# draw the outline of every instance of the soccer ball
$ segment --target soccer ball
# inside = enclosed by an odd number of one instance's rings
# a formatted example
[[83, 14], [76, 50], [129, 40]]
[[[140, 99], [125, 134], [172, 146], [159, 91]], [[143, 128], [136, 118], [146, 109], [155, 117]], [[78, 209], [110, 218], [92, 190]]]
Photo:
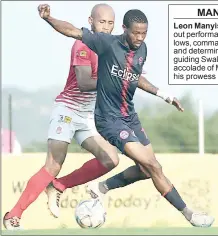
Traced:
[[75, 209], [75, 218], [77, 222], [81, 228], [97, 228], [101, 227], [104, 223], [106, 219], [106, 213], [104, 208], [100, 201], [97, 199], [91, 199], [80, 202]]

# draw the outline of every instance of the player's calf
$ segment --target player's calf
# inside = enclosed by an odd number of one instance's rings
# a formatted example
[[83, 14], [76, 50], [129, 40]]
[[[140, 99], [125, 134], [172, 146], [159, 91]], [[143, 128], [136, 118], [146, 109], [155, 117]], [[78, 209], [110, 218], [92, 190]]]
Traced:
[[[67, 153], [68, 143], [61, 141], [50, 139], [48, 141], [48, 153], [45, 165], [46, 170], [54, 176], [56, 177], [59, 173], [61, 169], [65, 159]], [[45, 192], [46, 192], [48, 198], [48, 202], [47, 202], [50, 213], [55, 217], [59, 217], [59, 203], [62, 192], [55, 188], [51, 182], [46, 188]]]
[[185, 217], [193, 226], [198, 227], [209, 227], [213, 224], [214, 220], [214, 218], [210, 216], [209, 216], [205, 213], [200, 213], [194, 212], [190, 209], [189, 209], [176, 189], [164, 175], [161, 166], [156, 159], [153, 159], [149, 161], [147, 166], [148, 170], [151, 174], [152, 179], [155, 186], [160, 192], [163, 192], [169, 185], [170, 189], [167, 192], [162, 194], [163, 197], [185, 216]]
[[[148, 171], [150, 174], [153, 182], [156, 188], [168, 202], [170, 202], [174, 207], [180, 211], [183, 211], [186, 207], [186, 205], [177, 191], [170, 181], [167, 179], [163, 172], [162, 167], [159, 162], [158, 162], [154, 156], [150, 156], [145, 162], [145, 166]], [[189, 218], [189, 221], [191, 218], [192, 211], [187, 211], [185, 215]]]
[[206, 214], [199, 213], [195, 213], [186, 206], [186, 204], [181, 197], [174, 186], [170, 182], [165, 176], [162, 170], [161, 166], [154, 156], [154, 154], [151, 145], [144, 146], [138, 143], [131, 142], [133, 143], [126, 143], [125, 150], [132, 159], [140, 163], [150, 174], [153, 182], [156, 188], [168, 202], [172, 204], [177, 210], [179, 210], [192, 225], [198, 227], [208, 227], [212, 225], [214, 218], [209, 216]]
[[155, 186], [159, 192], [163, 195], [171, 189], [172, 189], [172, 185], [170, 181], [167, 179], [163, 173], [163, 170], [161, 165], [156, 159], [154, 156], [153, 156], [146, 158], [146, 160], [144, 166], [149, 173]]
[[[48, 207], [51, 213], [54, 217], [58, 217], [60, 209], [59, 208], [59, 203], [62, 192], [66, 189], [86, 183], [95, 179], [105, 174], [115, 167], [119, 162], [118, 156], [115, 148], [113, 147], [102, 138], [98, 135], [100, 137], [91, 137], [86, 139], [82, 144], [83, 147], [97, 157], [84, 163], [82, 167], [65, 176], [54, 180], [50, 186], [46, 190], [48, 198]], [[100, 139], [101, 142], [96, 142], [96, 139]]]
[[94, 182], [89, 184], [87, 188], [88, 192], [89, 192], [92, 198], [98, 198], [102, 201], [103, 201], [105, 194], [109, 191], [113, 189], [124, 187], [128, 185], [132, 184], [138, 181], [148, 179], [150, 178], [149, 174], [144, 174], [142, 170], [141, 169], [142, 167], [137, 164], [128, 168], [122, 172], [107, 179], [107, 180], [97, 183], [99, 182]]
[[83, 166], [67, 175], [57, 179], [54, 179], [52, 183], [49, 187], [47, 187], [46, 191], [48, 198], [48, 207], [51, 213], [54, 217], [58, 217], [59, 215], [59, 204], [60, 198], [62, 194], [65, 189], [80, 185], [86, 183], [95, 179], [103, 175], [109, 171], [109, 169], [102, 165], [102, 163], [95, 158], [90, 160], [83, 164]]

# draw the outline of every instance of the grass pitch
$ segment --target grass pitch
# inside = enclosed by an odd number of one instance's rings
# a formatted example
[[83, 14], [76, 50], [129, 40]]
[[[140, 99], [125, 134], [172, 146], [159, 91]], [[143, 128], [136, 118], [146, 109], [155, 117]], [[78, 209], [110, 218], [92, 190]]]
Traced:
[[196, 228], [192, 227], [186, 228], [172, 228], [169, 227], [165, 228], [115, 228], [111, 228], [89, 229], [68, 229], [36, 230], [31, 230], [13, 231], [15, 232], [3, 230], [1, 235], [38, 235], [36, 236], [43, 235], [218, 235], [218, 229], [217, 227], [205, 228]]

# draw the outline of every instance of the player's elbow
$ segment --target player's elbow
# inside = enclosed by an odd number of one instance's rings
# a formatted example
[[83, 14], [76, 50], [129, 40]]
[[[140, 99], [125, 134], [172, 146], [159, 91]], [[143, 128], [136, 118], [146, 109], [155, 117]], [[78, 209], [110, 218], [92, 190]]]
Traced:
[[86, 83], [82, 84], [79, 84], [78, 87], [81, 93], [82, 92], [89, 92], [93, 90], [89, 84], [84, 84]]
[[75, 38], [76, 34], [75, 35], [75, 30], [73, 29], [69, 29], [68, 32], [68, 36], [74, 38]]
[[88, 91], [86, 87], [87, 86], [82, 85], [78, 85], [78, 87], [81, 93], [82, 92], [87, 92]]
[[78, 87], [81, 92], [86, 92], [95, 91], [96, 89], [96, 85], [95, 83], [91, 83], [88, 81], [86, 81], [80, 80], [80, 83], [78, 83]]
[[82, 30], [80, 29], [78, 29], [74, 27], [74, 28], [69, 29], [68, 32], [69, 37], [71, 37], [75, 39], [81, 40], [82, 38]]

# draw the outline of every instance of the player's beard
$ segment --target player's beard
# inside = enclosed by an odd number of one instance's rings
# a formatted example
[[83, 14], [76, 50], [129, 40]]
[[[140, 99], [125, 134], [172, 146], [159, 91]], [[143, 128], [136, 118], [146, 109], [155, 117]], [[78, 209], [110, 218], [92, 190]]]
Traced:
[[133, 50], [137, 50], [139, 47], [133, 45], [133, 44], [129, 35], [127, 33], [126, 36], [126, 41], [128, 44], [130, 49]]

